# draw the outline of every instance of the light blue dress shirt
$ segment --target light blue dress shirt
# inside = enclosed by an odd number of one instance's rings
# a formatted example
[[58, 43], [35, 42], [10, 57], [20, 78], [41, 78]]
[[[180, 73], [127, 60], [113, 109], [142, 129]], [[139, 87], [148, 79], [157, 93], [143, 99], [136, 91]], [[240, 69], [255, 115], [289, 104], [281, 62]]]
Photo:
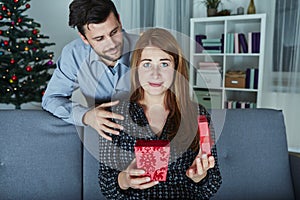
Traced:
[[[82, 119], [85, 113], [93, 107], [104, 102], [110, 101], [112, 96], [119, 92], [129, 91], [130, 87], [130, 69], [129, 65], [131, 52], [134, 48], [138, 36], [136, 35], [129, 34], [123, 31], [124, 44], [123, 51], [123, 55], [117, 62], [115, 66], [111, 69], [104, 64], [90, 45], [87, 45], [79, 38], [66, 45], [63, 49], [62, 53], [57, 62], [57, 66], [49, 82], [42, 100], [42, 107], [56, 116], [70, 123], [81, 126], [84, 126]], [[88, 107], [86, 107], [70, 100], [73, 92], [79, 88], [88, 103]]]

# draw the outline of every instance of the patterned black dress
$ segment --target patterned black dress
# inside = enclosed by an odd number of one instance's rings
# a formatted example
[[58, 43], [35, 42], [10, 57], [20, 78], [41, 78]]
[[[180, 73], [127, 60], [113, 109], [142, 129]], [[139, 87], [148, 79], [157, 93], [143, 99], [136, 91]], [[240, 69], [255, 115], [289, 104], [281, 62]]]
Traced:
[[[112, 141], [109, 141], [99, 136], [99, 151], [100, 158], [99, 181], [101, 192], [109, 199], [130, 199], [134, 200], [149, 199], [208, 199], [219, 189], [222, 180], [218, 166], [216, 149], [214, 145], [212, 153], [216, 161], [215, 168], [209, 169], [206, 177], [198, 183], [196, 183], [186, 176], [186, 171], [191, 165], [198, 153], [188, 147], [181, 153], [173, 149], [177, 147], [171, 144], [171, 154], [169, 162], [166, 182], [161, 182], [150, 188], [143, 190], [134, 189], [130, 188], [126, 190], [122, 190], [118, 184], [118, 174], [128, 166], [135, 157], [134, 154], [134, 146], [137, 139], [159, 140], [166, 140], [169, 127], [173, 125], [171, 120], [167, 118], [165, 125], [159, 138], [157, 137], [151, 129], [148, 122], [143, 109], [139, 104], [135, 103], [123, 101], [114, 108], [113, 112], [120, 113], [125, 117], [125, 121], [117, 120], [115, 121], [123, 126], [125, 131], [121, 131], [119, 136], [112, 135]], [[210, 118], [208, 112], [200, 105], [198, 110], [200, 114], [205, 114], [209, 120]]]

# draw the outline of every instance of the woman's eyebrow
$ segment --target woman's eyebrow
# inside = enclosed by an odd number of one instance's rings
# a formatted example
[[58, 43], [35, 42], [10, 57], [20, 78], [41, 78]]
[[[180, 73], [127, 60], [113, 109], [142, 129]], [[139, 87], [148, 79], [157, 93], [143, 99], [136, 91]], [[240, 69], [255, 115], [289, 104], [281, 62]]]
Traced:
[[171, 59], [167, 58], [163, 58], [165, 59], [160, 59], [160, 61], [170, 61], [171, 63]]
[[146, 59], [142, 59], [141, 62], [146, 61], [152, 61], [152, 59], [150, 59], [144, 58]]

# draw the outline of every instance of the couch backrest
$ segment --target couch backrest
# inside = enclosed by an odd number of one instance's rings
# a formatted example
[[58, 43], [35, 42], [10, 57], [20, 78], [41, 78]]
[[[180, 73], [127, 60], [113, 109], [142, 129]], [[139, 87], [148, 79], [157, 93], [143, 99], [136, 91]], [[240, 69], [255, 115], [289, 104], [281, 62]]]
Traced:
[[[294, 199], [293, 189], [290, 170], [284, 119], [281, 111], [266, 109], [236, 109], [234, 110], [217, 110], [213, 111], [213, 116], [217, 116], [214, 120], [214, 124], [218, 125], [218, 120], [222, 120], [219, 116], [225, 116], [225, 122], [219, 139], [217, 142], [218, 160], [223, 180], [221, 187], [213, 199], [220, 199], [224, 200], [231, 199], [252, 199]], [[220, 127], [216, 127], [216, 130], [220, 130]]]
[[27, 110], [4, 110], [0, 112], [0, 199], [10, 200], [20, 199], [27, 200], [71, 200], [82, 199], [82, 145], [74, 126], [68, 124], [44, 111], [36, 110], [37, 111]]
[[[70, 199], [99, 200], [105, 199], [99, 191], [97, 151], [98, 144], [97, 133], [88, 127], [85, 131], [83, 139], [85, 145], [84, 149], [76, 128], [44, 111], [14, 110], [0, 111], [0, 199], [21, 199], [66, 200]], [[214, 110], [212, 114], [215, 127], [221, 134], [217, 141], [218, 159], [223, 180], [221, 187], [213, 199], [294, 199], [288, 156], [284, 119], [281, 111], [262, 109], [237, 109], [235, 110]]]

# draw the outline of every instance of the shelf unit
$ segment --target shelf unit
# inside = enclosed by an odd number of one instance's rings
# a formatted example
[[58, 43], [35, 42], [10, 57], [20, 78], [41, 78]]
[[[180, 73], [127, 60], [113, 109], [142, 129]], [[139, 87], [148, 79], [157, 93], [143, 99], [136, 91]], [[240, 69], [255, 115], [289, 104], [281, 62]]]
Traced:
[[[261, 98], [264, 69], [264, 54], [266, 18], [266, 14], [255, 14], [251, 15], [242, 15], [215, 17], [199, 18], [190, 18], [190, 35], [191, 39], [190, 50], [190, 83], [192, 86], [191, 93], [196, 100], [208, 108], [228, 108], [228, 102], [249, 103], [249, 102], [254, 103], [254, 107], [261, 108]], [[259, 53], [229, 53], [227, 46], [229, 42], [229, 33], [244, 33], [247, 43], [249, 39], [248, 34], [251, 32], [260, 32], [260, 36]], [[258, 74], [257, 89], [241, 88], [235, 88], [225, 87], [225, 76], [227, 71], [246, 71], [247, 68], [254, 68], [258, 69]], [[200, 45], [196, 42], [196, 35], [206, 35], [207, 39], [221, 38], [223, 33], [224, 48], [222, 53], [209, 53], [204, 50], [200, 54], [198, 50]], [[198, 67], [199, 62], [210, 62], [219, 63], [219, 70], [199, 70]]]

